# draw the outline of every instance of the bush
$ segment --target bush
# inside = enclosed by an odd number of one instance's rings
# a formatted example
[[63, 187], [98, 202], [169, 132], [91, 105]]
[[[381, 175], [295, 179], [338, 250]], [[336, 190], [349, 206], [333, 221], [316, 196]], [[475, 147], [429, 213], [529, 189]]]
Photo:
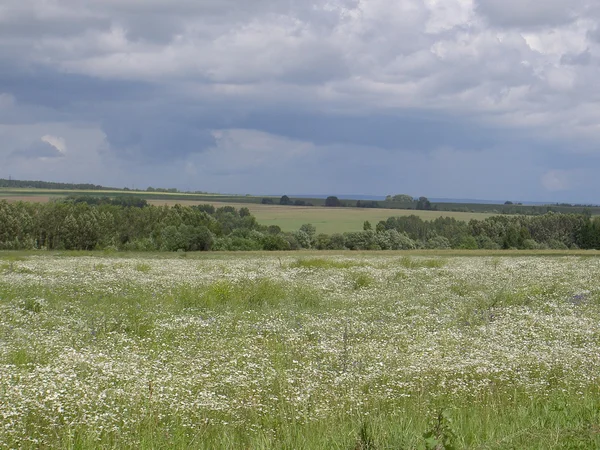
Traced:
[[[399, 250], [410, 250], [416, 248], [416, 243], [405, 233], [401, 233], [394, 229], [390, 229], [378, 234], [379, 240], [379, 244], [382, 249]], [[384, 248], [384, 243], [388, 245]]]
[[309, 249], [312, 247], [312, 240], [310, 236], [304, 231], [300, 230], [293, 232], [293, 234], [300, 248]]
[[479, 249], [496, 250], [501, 248], [501, 246], [500, 245], [489, 237], [485, 235], [480, 235], [475, 238]]
[[523, 241], [523, 248], [529, 250], [536, 250], [541, 248], [540, 244], [534, 240], [532, 239], [527, 239]]
[[316, 249], [320, 250], [324, 250], [329, 249], [329, 248], [331, 244], [331, 240], [329, 235], [321, 233], [316, 236], [314, 245]]
[[442, 236], [434, 236], [426, 241], [425, 246], [425, 248], [430, 249], [450, 249], [451, 247], [450, 241], [446, 238]]
[[568, 250], [568, 246], [561, 241], [560, 241], [556, 239], [551, 239], [553, 240], [549, 240], [547, 244], [548, 244], [549, 248], [555, 250]]
[[348, 249], [353, 250], [380, 250], [381, 248], [378, 242], [377, 233], [371, 229], [366, 231], [356, 232], [348, 232], [344, 233], [344, 237], [345, 245]]
[[269, 234], [276, 235], [281, 233], [282, 231], [281, 227], [280, 227], [277, 225], [271, 225], [267, 227], [267, 233]]
[[468, 235], [461, 238], [460, 238], [457, 244], [457, 247], [461, 249], [477, 249], [479, 248], [477, 240], [472, 236]]
[[290, 251], [291, 250], [298, 250], [302, 248], [296, 237], [294, 233], [288, 233], [290, 232], [282, 234], [284, 235], [281, 236], [288, 242]]
[[264, 250], [273, 251], [279, 251], [290, 250], [290, 244], [288, 240], [286, 240], [284, 236], [280, 235], [265, 235], [263, 239], [262, 245]]
[[[141, 239], [136, 239], [125, 244], [124, 243], [123, 249], [127, 251], [154, 251], [158, 250], [156, 243], [150, 238], [139, 238]], [[106, 247], [108, 251], [111, 247]]]
[[342, 250], [346, 249], [345, 243], [345, 239], [343, 235], [338, 233], [333, 233], [329, 238], [329, 244], [328, 249], [333, 250]]

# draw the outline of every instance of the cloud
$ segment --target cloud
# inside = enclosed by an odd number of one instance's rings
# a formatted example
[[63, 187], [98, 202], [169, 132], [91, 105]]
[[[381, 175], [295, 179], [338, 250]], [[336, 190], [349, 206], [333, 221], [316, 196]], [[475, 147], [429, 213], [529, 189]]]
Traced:
[[215, 140], [210, 130], [205, 129], [202, 125], [195, 125], [183, 118], [161, 117], [151, 116], [149, 117], [140, 117], [127, 121], [111, 118], [103, 122], [102, 128], [106, 135], [106, 139], [111, 152], [119, 158], [134, 161], [138, 163], [157, 163], [165, 160], [180, 159], [190, 154], [202, 152], [214, 144]]
[[475, 0], [476, 10], [485, 17], [493, 25], [503, 27], [522, 27], [526, 28], [533, 27], [553, 26], [566, 24], [575, 21], [587, 7], [585, 0], [571, 0], [567, 2], [563, 0]]
[[65, 139], [61, 137], [50, 135], [45, 135], [41, 137], [42, 141], [51, 145], [52, 146], [62, 154], [66, 154], [67, 150]]
[[[564, 190], [548, 190], [544, 186], [560, 187], [560, 172], [548, 175], [546, 184], [540, 184], [549, 167], [562, 170], [560, 161], [569, 160], [570, 174], [598, 161], [583, 156], [596, 154], [600, 130], [600, 7], [588, 0], [367, 0], [330, 0], [316, 3], [281, 0], [241, 1], [94, 0], [83, 3], [74, 1], [6, 0], [0, 6], [0, 132], [6, 147], [0, 154], [18, 154], [29, 162], [10, 170], [35, 173], [38, 155], [63, 154], [73, 168], [56, 166], [57, 174], [69, 175], [88, 167], [103, 167], [93, 175], [121, 186], [134, 177], [137, 184], [168, 185], [184, 182], [192, 188], [203, 176], [220, 189], [249, 191], [275, 188], [276, 183], [300, 189], [306, 179], [311, 189], [343, 190], [392, 189], [399, 176], [416, 186], [412, 192], [436, 186], [431, 196], [465, 195], [468, 190], [486, 191], [489, 196], [504, 198], [506, 176], [486, 169], [485, 160], [509, 170], [506, 154], [518, 159], [533, 176], [529, 178], [514, 168], [519, 193], [560, 195]], [[460, 169], [444, 175], [441, 168], [455, 163], [487, 174], [483, 177]], [[411, 174], [392, 170], [408, 162], [428, 183]], [[582, 194], [594, 181], [585, 177], [585, 186], [572, 182], [572, 189]], [[121, 169], [135, 164], [139, 175]], [[44, 142], [31, 142], [31, 136], [45, 136]], [[287, 164], [303, 175], [298, 178]]]
[[589, 48], [584, 51], [580, 53], [567, 53], [562, 55], [560, 60], [561, 64], [570, 65], [589, 65], [592, 60], [592, 56]]
[[56, 142], [56, 138], [51, 136], [44, 136], [38, 141], [32, 143], [25, 147], [13, 152], [10, 156], [14, 158], [35, 159], [45, 160], [53, 158], [61, 158], [65, 156], [65, 151], [60, 149], [54, 144], [49, 141], [53, 141]]
[[541, 182], [544, 188], [549, 191], [564, 191], [569, 189], [570, 187], [569, 175], [568, 172], [561, 170], [548, 170], [541, 178]]

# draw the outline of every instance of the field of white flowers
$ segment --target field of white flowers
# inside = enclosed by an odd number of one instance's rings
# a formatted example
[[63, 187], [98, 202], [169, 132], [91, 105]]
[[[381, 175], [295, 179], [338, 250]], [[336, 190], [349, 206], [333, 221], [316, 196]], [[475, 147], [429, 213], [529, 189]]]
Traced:
[[420, 448], [600, 448], [600, 258], [579, 256], [404, 256], [396, 254], [295, 255], [120, 256], [49, 256], [0, 254], [0, 448], [330, 448], [351, 449]]

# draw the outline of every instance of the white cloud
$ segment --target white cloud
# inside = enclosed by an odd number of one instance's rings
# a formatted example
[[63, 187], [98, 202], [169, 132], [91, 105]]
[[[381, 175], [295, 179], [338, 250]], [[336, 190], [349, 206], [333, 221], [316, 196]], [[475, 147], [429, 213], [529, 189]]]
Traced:
[[66, 154], [67, 150], [66, 142], [64, 138], [56, 136], [50, 135], [45, 135], [41, 137], [41, 141], [49, 144], [59, 151], [62, 155]]

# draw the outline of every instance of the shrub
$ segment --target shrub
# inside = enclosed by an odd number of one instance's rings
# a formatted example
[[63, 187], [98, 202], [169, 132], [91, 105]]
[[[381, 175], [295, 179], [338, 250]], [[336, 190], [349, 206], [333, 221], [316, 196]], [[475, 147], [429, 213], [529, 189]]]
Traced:
[[345, 243], [345, 239], [343, 235], [338, 233], [335, 233], [330, 236], [328, 249], [333, 250], [342, 250], [346, 249]]
[[525, 239], [523, 242], [523, 248], [529, 250], [535, 250], [540, 249], [540, 244], [534, 240], [532, 239]]
[[434, 236], [426, 241], [425, 246], [428, 249], [447, 249], [451, 248], [451, 246], [450, 241], [446, 238], [442, 236]]
[[288, 240], [286, 240], [284, 236], [277, 234], [279, 235], [267, 235], [263, 237], [262, 244], [264, 250], [273, 251], [279, 251], [290, 250], [290, 244]]
[[472, 236], [467, 235], [460, 238], [456, 246], [461, 249], [478, 249], [479, 247], [477, 242], [475, 238]]

